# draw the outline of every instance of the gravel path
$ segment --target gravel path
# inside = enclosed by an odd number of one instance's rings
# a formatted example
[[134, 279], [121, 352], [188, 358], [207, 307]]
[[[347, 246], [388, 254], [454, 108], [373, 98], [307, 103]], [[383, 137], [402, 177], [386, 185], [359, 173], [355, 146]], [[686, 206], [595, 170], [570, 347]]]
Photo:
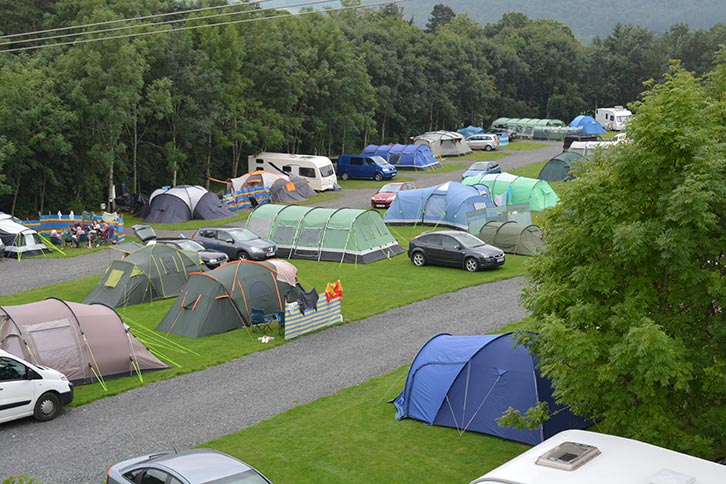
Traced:
[[[188, 448], [239, 430], [284, 411], [365, 381], [409, 363], [423, 344], [434, 335], [443, 332], [455, 334], [479, 334], [494, 331], [506, 324], [519, 320], [527, 314], [518, 304], [521, 280], [513, 279], [445, 294], [354, 323], [330, 329], [199, 372], [156, 383], [76, 408], [71, 408], [53, 422], [38, 423], [30, 419], [3, 424], [0, 428], [0, 479], [10, 475], [31, 475], [44, 484], [101, 483], [108, 465], [136, 455], [171, 448]], [[109, 249], [70, 259], [52, 259], [0, 260], [0, 276], [13, 283], [0, 285], [1, 296], [53, 283], [101, 273], [120, 252]], [[505, 170], [550, 158], [560, 152], [560, 143], [550, 143], [547, 148], [533, 151], [515, 151], [499, 162]], [[343, 198], [319, 204], [325, 206], [368, 208], [371, 190], [346, 190]], [[404, 175], [415, 178], [418, 186], [428, 186], [460, 177], [460, 171], [439, 174], [417, 173]], [[469, 162], [462, 162], [462, 172]]]
[[446, 294], [389, 311], [383, 314], [300, 338], [283, 345], [195, 373], [156, 383], [76, 408], [70, 408], [53, 422], [38, 423], [29, 419], [4, 424], [0, 430], [0, 476], [19, 474], [31, 475], [45, 484], [101, 483], [108, 465], [129, 457], [163, 449], [188, 448], [239, 430], [284, 411], [365, 381], [409, 363], [423, 344], [434, 335], [443, 332], [455, 334], [480, 334], [496, 330], [505, 324], [520, 320], [527, 313], [517, 305], [520, 280], [514, 279]]

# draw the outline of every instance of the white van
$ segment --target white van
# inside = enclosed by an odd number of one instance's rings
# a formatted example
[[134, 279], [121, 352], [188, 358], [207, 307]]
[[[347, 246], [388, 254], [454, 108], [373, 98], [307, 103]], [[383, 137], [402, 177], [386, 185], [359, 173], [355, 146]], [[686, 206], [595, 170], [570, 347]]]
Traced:
[[249, 172], [261, 170], [277, 173], [297, 175], [307, 180], [311, 188], [317, 191], [333, 190], [337, 182], [335, 171], [331, 160], [324, 156], [266, 152], [248, 157], [248, 168]]
[[639, 441], [616, 436], [581, 430], [567, 430], [557, 434], [475, 480], [469, 484], [493, 483], [526, 484], [726, 484], [726, 466], [678, 452]]
[[612, 131], [620, 131], [624, 129], [632, 114], [633, 113], [622, 106], [616, 106], [611, 108], [597, 108], [596, 110], [595, 119], [604, 129]]
[[63, 406], [73, 401], [73, 386], [63, 374], [55, 370], [42, 366], [32, 364], [3, 350], [0, 350], [0, 423], [30, 416], [34, 416], [37, 420], [42, 421], [53, 420], [61, 411]]

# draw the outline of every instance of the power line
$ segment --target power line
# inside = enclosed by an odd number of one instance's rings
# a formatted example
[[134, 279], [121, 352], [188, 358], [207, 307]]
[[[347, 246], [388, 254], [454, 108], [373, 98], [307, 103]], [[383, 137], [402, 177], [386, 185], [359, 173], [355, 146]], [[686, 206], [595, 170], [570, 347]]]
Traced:
[[[319, 13], [318, 11], [307, 11], [309, 12], [291, 13], [250, 19], [246, 19], [193, 26], [182, 27], [164, 30], [157, 30], [149, 32], [143, 32], [121, 35], [108, 36], [91, 39], [84, 39], [43, 45], [4, 49], [0, 50], [0, 53], [33, 50], [44, 48], [78, 44], [117, 39], [138, 37], [179, 31], [192, 30], [203, 28], [252, 22], [270, 20], [281, 18], [293, 17]], [[401, 3], [408, 0], [387, 0], [369, 4], [327, 9], [326, 13], [357, 9], [376, 6], [382, 6], [392, 4]], [[199, 17], [191, 20], [202, 20], [207, 17]], [[305, 6], [307, 4], [297, 4], [293, 7]], [[137, 28], [147, 26], [145, 25], [134, 26]], [[309, 3], [323, 3], [319, 1]], [[125, 20], [117, 20], [116, 22], [120, 22]], [[35, 40], [41, 40], [44, 38], [39, 38]], [[96, 33], [92, 31], [90, 33]]]
[[[272, 10], [276, 10], [288, 8], [292, 6], [307, 6], [330, 2], [336, 0], [314, 0], [301, 5], [289, 5], [273, 8], [273, 7], [255, 10], [243, 10], [232, 12], [227, 12], [196, 17], [188, 17], [184, 18], [151, 23], [145, 23], [112, 28], [70, 33], [58, 35], [38, 37], [16, 40], [9, 42], [0, 43], [0, 46], [51, 40], [56, 39], [103, 33], [148, 27], [153, 27], [162, 25], [221, 17], [225, 17], [253, 13], [259, 13]], [[156, 16], [148, 16], [129, 19], [116, 20], [94, 24], [87, 24], [87, 26], [97, 26], [100, 24], [107, 24], [131, 21], [144, 18], [151, 18]], [[64, 30], [72, 28], [81, 28], [86, 26], [74, 26], [42, 31], [38, 32], [48, 32]], [[217, 9], [220, 7], [207, 7], [203, 9], [189, 10], [184, 12], [196, 12], [213, 8]], [[160, 14], [158, 16], [178, 15], [183, 12]], [[24, 34], [12, 34], [15, 35], [29, 35], [33, 32]], [[236, 4], [247, 6], [252, 4]], [[228, 5], [223, 8], [229, 8], [232, 5]], [[0, 36], [0, 41], [4, 38]]]

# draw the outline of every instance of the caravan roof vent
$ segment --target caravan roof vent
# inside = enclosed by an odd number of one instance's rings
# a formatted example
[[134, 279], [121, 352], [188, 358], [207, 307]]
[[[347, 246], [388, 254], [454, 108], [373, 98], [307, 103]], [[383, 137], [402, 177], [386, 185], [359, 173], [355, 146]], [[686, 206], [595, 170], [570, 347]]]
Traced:
[[555, 468], [568, 471], [574, 470], [601, 454], [597, 447], [580, 443], [572, 442], [563, 442], [542, 455], [536, 460], [536, 464]]

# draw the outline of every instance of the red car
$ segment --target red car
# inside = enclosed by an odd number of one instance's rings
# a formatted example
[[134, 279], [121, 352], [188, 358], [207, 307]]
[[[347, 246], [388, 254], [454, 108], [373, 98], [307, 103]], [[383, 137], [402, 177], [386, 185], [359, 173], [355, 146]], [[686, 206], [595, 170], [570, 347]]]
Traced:
[[381, 187], [371, 198], [371, 205], [375, 208], [388, 208], [399, 191], [414, 189], [417, 187], [413, 183], [409, 182], [392, 182], [394, 183], [389, 183]]

